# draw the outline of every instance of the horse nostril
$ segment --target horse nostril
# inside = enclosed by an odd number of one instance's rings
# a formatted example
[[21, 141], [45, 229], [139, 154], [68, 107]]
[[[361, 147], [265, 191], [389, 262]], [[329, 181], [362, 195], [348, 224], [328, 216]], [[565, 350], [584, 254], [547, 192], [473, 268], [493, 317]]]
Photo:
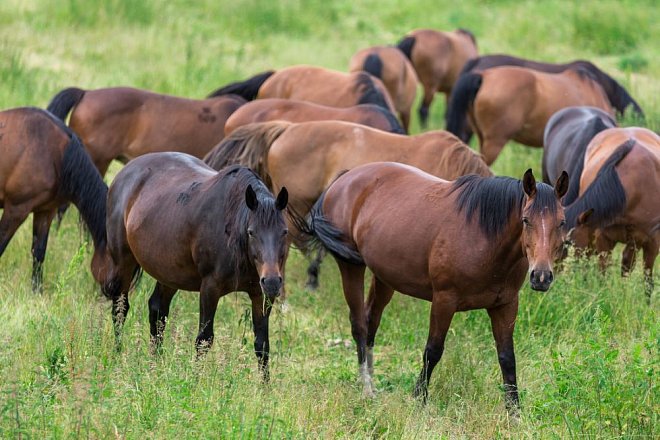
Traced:
[[260, 282], [263, 286], [264, 285], [266, 281], [266, 278], [265, 277], [261, 277]]
[[530, 274], [530, 280], [534, 281], [535, 279], [536, 281], [536, 274], [535, 270], [532, 270]]
[[278, 282], [281, 284], [283, 281], [283, 279], [280, 275], [278, 278]]
[[547, 282], [550, 283], [553, 281], [554, 277], [553, 278], [553, 273], [552, 271], [548, 271], [547, 276]]

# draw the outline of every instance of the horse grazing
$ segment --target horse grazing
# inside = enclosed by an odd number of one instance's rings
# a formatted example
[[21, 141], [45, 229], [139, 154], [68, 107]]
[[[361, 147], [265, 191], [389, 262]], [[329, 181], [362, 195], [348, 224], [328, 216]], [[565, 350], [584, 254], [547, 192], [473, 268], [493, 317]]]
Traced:
[[63, 203], [73, 203], [78, 209], [91, 234], [96, 249], [92, 262], [92, 272], [97, 277], [103, 260], [106, 240], [105, 235], [105, 203], [107, 188], [98, 172], [92, 163], [79, 138], [59, 120], [49, 113], [41, 109], [27, 107], [0, 111], [0, 205], [3, 211], [0, 221], [0, 257], [21, 223], [33, 212], [33, 231], [32, 252], [33, 258], [32, 289], [41, 292], [43, 281], [43, 268], [50, 226], [59, 205]]
[[458, 29], [452, 32], [443, 32], [427, 29], [421, 29], [410, 32], [398, 43], [398, 47], [407, 57], [411, 62], [424, 89], [424, 96], [419, 109], [420, 123], [424, 129], [427, 125], [430, 106], [436, 92], [445, 93], [447, 101], [465, 63], [470, 59], [479, 56], [475, 36], [469, 31], [462, 29]]
[[[464, 176], [451, 183], [409, 166], [388, 162], [369, 164], [355, 168], [340, 176], [319, 199], [312, 211], [308, 230], [335, 258], [339, 267], [345, 298], [349, 307], [352, 333], [356, 343], [359, 371], [366, 395], [373, 395], [373, 348], [382, 313], [395, 291], [431, 302], [430, 330], [423, 356], [423, 366], [413, 393], [426, 399], [430, 377], [443, 352], [445, 338], [455, 312], [486, 308], [490, 317], [504, 383], [507, 407], [515, 414], [518, 402], [513, 335], [518, 306], [518, 294], [529, 268], [531, 289], [547, 292], [553, 280], [553, 261], [561, 250], [563, 241], [562, 227], [564, 215], [560, 200], [568, 188], [568, 175], [563, 173], [554, 189], [543, 183], [536, 183], [531, 170], [526, 171], [522, 181], [505, 177]], [[364, 273], [368, 266], [373, 276], [368, 298], [364, 304]]]
[[225, 137], [239, 127], [252, 123], [282, 120], [293, 122], [301, 122], [327, 120], [338, 120], [357, 123], [393, 133], [405, 134], [403, 129], [394, 115], [386, 109], [372, 104], [362, 104], [344, 108], [326, 106], [309, 102], [285, 99], [272, 98], [268, 99], [261, 99], [245, 104], [230, 116], [225, 125]]
[[644, 128], [609, 128], [595, 136], [587, 147], [584, 159], [584, 168], [580, 177], [579, 196], [566, 210], [567, 227], [571, 229], [569, 236], [578, 248], [595, 249], [601, 256], [600, 262], [603, 269], [608, 262], [612, 249], [617, 242], [625, 243], [622, 261], [622, 275], [627, 275], [634, 266], [637, 248], [643, 249], [645, 288], [649, 301], [653, 290], [653, 268], [660, 246], [660, 136]]
[[465, 74], [460, 77], [452, 94], [447, 114], [447, 130], [460, 137], [465, 134], [466, 115], [480, 142], [481, 151], [489, 165], [493, 163], [506, 143], [511, 139], [531, 147], [541, 147], [543, 143], [543, 133], [547, 122], [554, 113], [563, 108], [571, 106], [591, 106], [600, 108], [607, 112], [612, 112], [608, 99], [602, 88], [592, 77], [590, 73], [584, 70], [569, 70], [556, 74], [550, 74], [524, 68], [507, 66], [489, 69], [482, 72]]
[[582, 106], [584, 107], [567, 107], [555, 113], [548, 122], [544, 132], [542, 168], [544, 183], [554, 182], [565, 169], [571, 178], [568, 191], [563, 200], [564, 206], [571, 205], [579, 195], [580, 177], [582, 173], [586, 148], [595, 135], [606, 129], [616, 127], [616, 122], [612, 116], [598, 108]]
[[397, 47], [389, 46], [376, 46], [360, 50], [354, 54], [349, 63], [349, 71], [354, 72], [363, 70], [382, 80], [393, 101], [406, 133], [409, 131], [411, 109], [416, 96], [418, 79], [413, 66], [406, 57]]
[[383, 83], [377, 78], [365, 72], [359, 72], [347, 73], [314, 66], [302, 65], [297, 65], [275, 71], [269, 71], [261, 73], [247, 80], [230, 84], [211, 93], [209, 97], [223, 96], [229, 94], [237, 94], [248, 100], [268, 98], [278, 98], [302, 100], [333, 107], [349, 107], [361, 104], [375, 104], [395, 113], [395, 107]]
[[[322, 193], [330, 184], [339, 172], [367, 163], [379, 161], [396, 161], [415, 166], [433, 175], [452, 180], [467, 173], [488, 176], [492, 174], [480, 156], [452, 135], [444, 131], [432, 131], [414, 136], [397, 135], [355, 124], [337, 121], [321, 121], [295, 124], [284, 122], [275, 122], [249, 125], [239, 128], [221, 142], [205, 159], [206, 163], [218, 170], [228, 165], [237, 163], [253, 168], [274, 192], [285, 186], [289, 189], [290, 201], [290, 210], [301, 216], [306, 215]], [[308, 286], [315, 289], [318, 285], [319, 256], [308, 269], [309, 277]], [[297, 234], [292, 234], [294, 241]]]
[[159, 94], [132, 88], [120, 87], [85, 91], [78, 88], [68, 88], [60, 91], [51, 101], [47, 109], [63, 121], [71, 111], [69, 125], [81, 138], [94, 163], [103, 176], [113, 159], [125, 162], [146, 153], [164, 151], [181, 151], [201, 158], [224, 137], [224, 125], [228, 117], [246, 101], [238, 96], [228, 96], [216, 99], [195, 100]]
[[119, 172], [109, 189], [107, 222], [108, 248], [111, 258], [102, 287], [104, 294], [112, 300], [112, 315], [118, 341], [125, 317], [129, 309], [128, 292], [141, 268], [158, 280], [149, 301], [149, 317], [152, 342], [156, 348], [160, 346], [172, 298], [178, 289], [200, 291], [200, 308], [199, 331], [196, 341], [197, 353], [203, 353], [213, 342], [213, 321], [219, 298], [233, 291], [246, 291], [252, 302], [252, 316], [255, 339], [254, 346], [260, 369], [267, 381], [269, 352], [268, 321], [272, 301], [279, 295], [283, 285], [282, 268], [287, 256], [287, 229], [282, 211], [287, 205], [287, 191], [283, 188], [275, 199], [253, 171], [235, 165], [216, 173], [200, 160], [184, 153], [150, 153], [132, 161]]

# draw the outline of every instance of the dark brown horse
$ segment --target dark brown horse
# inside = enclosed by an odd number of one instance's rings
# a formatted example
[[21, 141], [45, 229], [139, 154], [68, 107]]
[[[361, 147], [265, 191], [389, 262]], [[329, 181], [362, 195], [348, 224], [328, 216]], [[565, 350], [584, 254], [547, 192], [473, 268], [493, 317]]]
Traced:
[[268, 321], [272, 301], [279, 295], [283, 285], [281, 269], [287, 256], [287, 229], [282, 211], [287, 205], [287, 190], [282, 188], [276, 199], [251, 170], [236, 166], [217, 172], [206, 166], [201, 160], [182, 153], [151, 153], [132, 161], [119, 172], [108, 192], [108, 245], [111, 261], [102, 287], [104, 294], [113, 300], [112, 314], [118, 336], [129, 308], [128, 292], [141, 267], [158, 281], [149, 302], [149, 316], [152, 341], [156, 347], [160, 346], [171, 300], [178, 289], [200, 292], [200, 308], [199, 331], [196, 341], [198, 352], [206, 351], [213, 341], [213, 321], [219, 298], [233, 291], [246, 291], [252, 302], [252, 317], [255, 336], [255, 350], [264, 379], [268, 379], [268, 358], [269, 354]]
[[561, 73], [551, 74], [523, 68], [506, 66], [488, 69], [482, 72], [465, 74], [460, 77], [452, 94], [447, 114], [447, 130], [458, 136], [465, 132], [466, 115], [478, 136], [481, 150], [488, 165], [492, 164], [508, 141], [513, 140], [528, 146], [542, 147], [544, 129], [551, 116], [560, 109], [571, 106], [592, 106], [600, 108], [607, 112], [612, 112], [609, 101], [601, 86], [596, 82], [587, 70], [567, 70]]
[[579, 196], [566, 210], [567, 226], [572, 229], [569, 236], [578, 248], [592, 248], [601, 255], [601, 268], [605, 268], [614, 245], [618, 242], [625, 243], [622, 261], [622, 275], [627, 275], [634, 266], [637, 249], [643, 249], [645, 288], [649, 301], [653, 290], [653, 268], [660, 246], [660, 137], [652, 131], [642, 128], [609, 128], [595, 136], [587, 147], [584, 159], [584, 168], [580, 177]]
[[105, 249], [105, 203], [107, 188], [77, 136], [59, 120], [46, 111], [35, 108], [17, 108], [0, 112], [0, 207], [3, 211], [0, 221], [0, 256], [19, 227], [33, 212], [33, 233], [32, 250], [33, 260], [32, 285], [34, 290], [41, 290], [43, 275], [42, 267], [46, 251], [50, 226], [59, 204], [72, 203], [79, 209], [83, 220], [89, 229], [96, 248], [92, 263], [92, 271], [97, 277]]
[[404, 134], [404, 130], [394, 115], [386, 109], [372, 104], [362, 104], [350, 107], [332, 107], [304, 101], [286, 99], [271, 98], [256, 100], [245, 104], [230, 116], [225, 125], [225, 137], [237, 128], [252, 123], [280, 120], [292, 122], [305, 122], [310, 121], [333, 120], [352, 122], [394, 133]]
[[459, 76], [462, 68], [468, 60], [478, 55], [476, 40], [472, 33], [463, 29], [458, 29], [452, 32], [443, 32], [427, 29], [420, 29], [408, 33], [398, 44], [399, 48], [411, 61], [424, 90], [424, 96], [419, 109], [419, 113], [421, 126], [425, 128], [427, 124], [430, 106], [437, 92], [445, 93], [447, 101]]
[[349, 107], [361, 104], [375, 104], [395, 113], [394, 105], [383, 83], [377, 78], [365, 72], [359, 72], [347, 73], [314, 66], [302, 65], [297, 65], [275, 71], [268, 71], [257, 75], [247, 80], [230, 84], [211, 93], [209, 97], [223, 96], [229, 94], [237, 94], [248, 100], [268, 98], [280, 98], [301, 100], [334, 107]]
[[363, 49], [354, 54], [349, 63], [349, 71], [354, 72], [363, 70], [382, 80], [387, 89], [401, 120], [406, 133], [409, 131], [411, 109], [416, 96], [418, 80], [417, 75], [412, 65], [402, 52], [397, 47], [389, 46], [376, 46]]
[[71, 111], [69, 125], [82, 140], [94, 163], [103, 176], [109, 165], [116, 158], [124, 163], [136, 157], [150, 152], [179, 151], [201, 158], [224, 137], [224, 125], [228, 117], [246, 101], [237, 95], [214, 99], [195, 100], [159, 94], [132, 88], [120, 87], [85, 91], [77, 88], [67, 88], [58, 93], [49, 104], [48, 109], [63, 121]]
[[[521, 182], [513, 178], [466, 176], [449, 183], [406, 165], [381, 162], [360, 166], [340, 176], [320, 198], [312, 211], [309, 232], [335, 256], [341, 275], [344, 294], [349, 307], [352, 333], [357, 345], [359, 372], [367, 395], [373, 395], [373, 347], [383, 311], [395, 291], [431, 302], [430, 330], [423, 356], [423, 365], [414, 394], [426, 398], [430, 377], [443, 352], [445, 339], [455, 312], [486, 308], [490, 317], [504, 383], [507, 407], [516, 413], [518, 401], [513, 335], [518, 306], [518, 294], [529, 268], [531, 289], [547, 292], [553, 280], [553, 262], [561, 249], [563, 241], [563, 209], [560, 202], [568, 187], [568, 174], [563, 173], [554, 189], [543, 183], [536, 183], [531, 171], [527, 170]], [[364, 300], [364, 275], [367, 266], [374, 275], [366, 304]]]

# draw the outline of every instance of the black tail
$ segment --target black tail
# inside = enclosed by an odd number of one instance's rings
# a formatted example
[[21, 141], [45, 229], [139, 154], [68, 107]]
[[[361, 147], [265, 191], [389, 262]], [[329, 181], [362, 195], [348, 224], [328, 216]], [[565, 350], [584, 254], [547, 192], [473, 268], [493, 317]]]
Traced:
[[467, 61], [462, 68], [460, 73], [459, 74], [459, 78], [465, 74], [474, 70], [477, 66], [481, 58], [479, 57], [475, 57], [477, 58], [472, 58]]
[[482, 75], [479, 73], [468, 73], [460, 77], [453, 89], [446, 114], [446, 130], [457, 136], [464, 141], [466, 131], [467, 113], [469, 108], [472, 104], [482, 84]]
[[218, 89], [208, 95], [208, 98], [231, 94], [239, 95], [249, 101], [256, 99], [260, 88], [267, 79], [275, 73], [275, 71], [271, 70], [256, 75], [245, 81], [232, 83]]
[[378, 78], [382, 79], [382, 75], [383, 63], [379, 55], [375, 54], [370, 54], [365, 58], [362, 69], [363, 70]]
[[411, 55], [416, 41], [415, 37], [407, 36], [400, 40], [397, 44], [397, 46], [404, 54], [411, 62], [412, 60]]
[[624, 115], [625, 110], [628, 106], [632, 106], [634, 111], [639, 118], [644, 119], [645, 115], [638, 103], [634, 100], [624, 87], [614, 79], [591, 62], [581, 60], [573, 63], [585, 69], [591, 74], [593, 79], [601, 85], [607, 96], [611, 104], [617, 111], [620, 115]]
[[[371, 75], [365, 72], [357, 72], [358, 75], [356, 79], [355, 88], [358, 93], [360, 93], [360, 97], [357, 104], [373, 104], [381, 107], [389, 111], [391, 109], [385, 96], [376, 86]], [[387, 91], [383, 92], [387, 94]]]
[[67, 116], [74, 106], [78, 104], [85, 94], [85, 90], [79, 88], [71, 87], [62, 90], [54, 96], [48, 105], [47, 110], [61, 120], [64, 121]]

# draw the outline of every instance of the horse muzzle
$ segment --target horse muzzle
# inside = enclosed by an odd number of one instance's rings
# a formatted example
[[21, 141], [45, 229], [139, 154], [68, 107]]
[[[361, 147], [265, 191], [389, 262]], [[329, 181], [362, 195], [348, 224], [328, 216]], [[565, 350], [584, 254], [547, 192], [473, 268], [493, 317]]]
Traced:
[[551, 270], [532, 270], [530, 274], [530, 283], [533, 290], [546, 292], [549, 288], [554, 278]]
[[262, 277], [260, 280], [260, 285], [264, 294], [269, 297], [275, 298], [280, 296], [283, 284], [283, 280], [281, 276], [274, 276]]

